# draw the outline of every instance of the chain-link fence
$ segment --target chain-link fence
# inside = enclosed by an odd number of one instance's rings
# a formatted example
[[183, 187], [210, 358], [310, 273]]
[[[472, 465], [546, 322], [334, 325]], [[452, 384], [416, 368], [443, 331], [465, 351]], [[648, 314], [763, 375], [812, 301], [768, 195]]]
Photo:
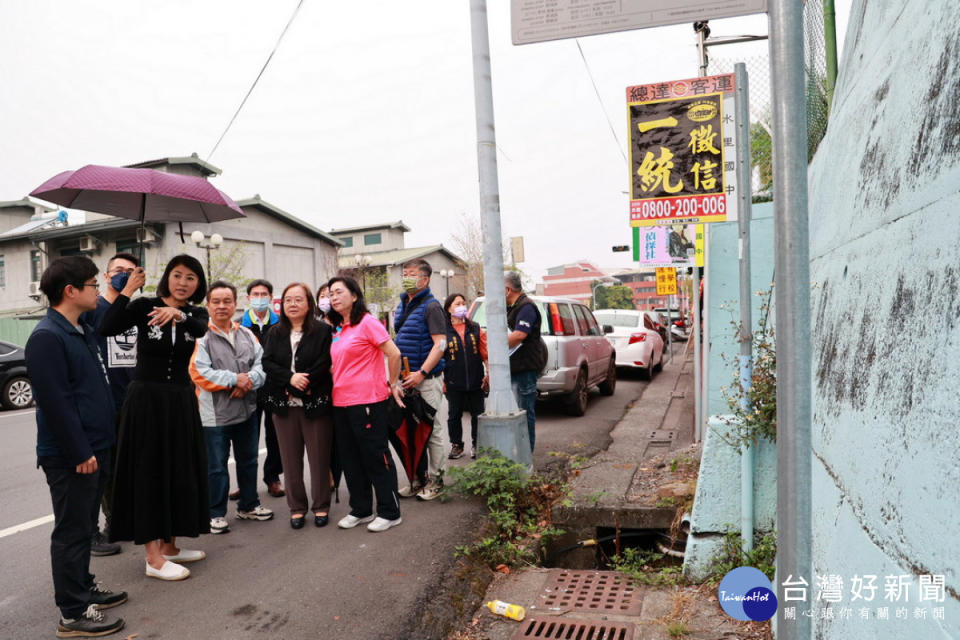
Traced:
[[[774, 191], [772, 161], [772, 114], [768, 41], [725, 45], [710, 49], [708, 74], [733, 73], [735, 63], [742, 62], [746, 65], [749, 81], [752, 182], [752, 195], [755, 202], [772, 200]], [[804, 30], [808, 143], [808, 160], [812, 159], [826, 131], [828, 118], [824, 16], [821, 2], [805, 2], [804, 7]]]

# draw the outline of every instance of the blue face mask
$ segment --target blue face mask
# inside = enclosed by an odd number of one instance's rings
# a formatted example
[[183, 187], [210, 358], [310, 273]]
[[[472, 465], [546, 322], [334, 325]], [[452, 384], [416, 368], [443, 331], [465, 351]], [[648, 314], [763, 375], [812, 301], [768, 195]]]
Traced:
[[110, 283], [111, 287], [118, 292], [122, 292], [126, 285], [129, 279], [129, 273], [125, 272], [122, 272], [115, 275], [111, 278]]
[[270, 298], [251, 298], [250, 301], [250, 305], [254, 310], [258, 312], [262, 312], [268, 309], [270, 305]]

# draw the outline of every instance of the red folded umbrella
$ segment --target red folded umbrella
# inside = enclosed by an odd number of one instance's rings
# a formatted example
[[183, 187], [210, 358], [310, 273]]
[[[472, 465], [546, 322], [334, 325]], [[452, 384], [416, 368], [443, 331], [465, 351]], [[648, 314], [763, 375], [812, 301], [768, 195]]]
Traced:
[[169, 173], [150, 169], [88, 165], [74, 171], [65, 171], [48, 180], [33, 191], [29, 195], [67, 207], [106, 214], [140, 221], [141, 225], [147, 222], [213, 222], [246, 216], [234, 201], [203, 178]]

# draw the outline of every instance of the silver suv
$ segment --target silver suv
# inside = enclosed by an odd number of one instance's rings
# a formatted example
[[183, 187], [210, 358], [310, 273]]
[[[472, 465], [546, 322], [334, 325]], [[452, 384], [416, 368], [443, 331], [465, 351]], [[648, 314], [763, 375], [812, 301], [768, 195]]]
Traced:
[[[616, 384], [616, 358], [614, 349], [604, 335], [613, 331], [612, 327], [600, 327], [590, 310], [584, 305], [572, 299], [540, 296], [528, 296], [537, 306], [542, 317], [541, 335], [548, 348], [547, 364], [538, 382], [538, 390], [541, 397], [552, 396], [562, 396], [568, 414], [581, 417], [586, 412], [589, 388], [597, 384], [601, 395], [613, 395]], [[470, 318], [485, 328], [487, 323], [484, 297], [479, 297], [470, 308]]]

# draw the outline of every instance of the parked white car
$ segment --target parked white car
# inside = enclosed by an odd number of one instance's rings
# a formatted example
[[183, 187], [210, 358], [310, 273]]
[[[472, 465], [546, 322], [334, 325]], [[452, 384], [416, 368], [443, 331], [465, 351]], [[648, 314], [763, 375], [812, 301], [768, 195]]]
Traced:
[[621, 367], [628, 367], [640, 369], [648, 379], [652, 379], [653, 373], [662, 369], [664, 353], [664, 342], [658, 330], [654, 327], [653, 322], [645, 312], [636, 310], [610, 309], [594, 310], [594, 315], [599, 323], [613, 327], [613, 333], [606, 336], [613, 346], [616, 354], [616, 366]]

